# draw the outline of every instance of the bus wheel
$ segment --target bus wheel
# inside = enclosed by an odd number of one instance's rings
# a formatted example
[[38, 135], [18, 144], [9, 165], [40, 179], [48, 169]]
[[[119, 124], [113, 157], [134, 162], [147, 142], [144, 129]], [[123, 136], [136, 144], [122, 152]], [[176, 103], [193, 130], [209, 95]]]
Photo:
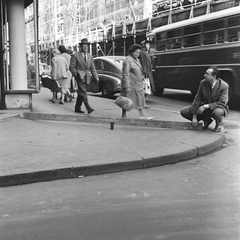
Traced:
[[156, 96], [161, 96], [163, 94], [164, 90], [164, 88], [157, 88], [157, 89], [153, 91], [153, 94]]

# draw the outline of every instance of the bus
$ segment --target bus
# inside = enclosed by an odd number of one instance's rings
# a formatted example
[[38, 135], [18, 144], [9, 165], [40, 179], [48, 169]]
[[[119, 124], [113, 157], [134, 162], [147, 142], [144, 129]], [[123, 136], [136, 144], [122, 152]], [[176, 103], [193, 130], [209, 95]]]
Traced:
[[154, 50], [154, 65], [153, 63], [155, 88], [153, 92], [156, 95], [161, 95], [165, 88], [188, 90], [195, 96], [200, 82], [204, 77], [206, 70], [213, 65], [218, 67], [220, 71], [220, 77], [229, 84], [229, 106], [237, 105], [240, 94], [240, 6], [236, 6], [228, 9], [185, 20], [156, 28], [148, 35], [151, 42], [151, 46]]

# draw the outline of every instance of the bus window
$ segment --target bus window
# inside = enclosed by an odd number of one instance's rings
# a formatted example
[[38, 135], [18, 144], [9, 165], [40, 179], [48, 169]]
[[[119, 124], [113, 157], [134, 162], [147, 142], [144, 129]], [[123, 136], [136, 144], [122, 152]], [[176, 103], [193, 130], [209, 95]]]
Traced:
[[166, 47], [164, 46], [166, 45], [165, 42], [166, 37], [166, 33], [164, 32], [165, 33], [160, 33], [156, 35], [156, 50], [158, 51], [165, 50]]
[[229, 42], [240, 41], [240, 27], [236, 27], [238, 28], [233, 28], [228, 30], [228, 40]]
[[200, 25], [192, 25], [194, 26], [186, 27], [183, 29], [184, 37], [184, 47], [187, 47], [200, 46]]
[[223, 19], [221, 20], [214, 21], [208, 22], [203, 24], [203, 30], [204, 32], [220, 29], [224, 29], [224, 21]]
[[214, 44], [223, 43], [224, 41], [224, 31], [222, 30], [218, 31], [216, 31], [205, 33], [204, 33], [203, 37], [204, 35], [204, 45]]
[[192, 34], [199, 33], [201, 32], [200, 27], [200, 25], [193, 25], [195, 26], [185, 27], [184, 30], [184, 35], [188, 35]]
[[161, 40], [166, 39], [166, 32], [162, 32], [164, 33], [160, 33], [156, 35], [156, 37], [157, 41]]
[[167, 42], [167, 49], [176, 49], [181, 48], [181, 40], [178, 38], [174, 38], [172, 39], [168, 39]]
[[170, 38], [180, 37], [182, 34], [182, 33], [181, 29], [176, 29], [178, 30], [175, 30], [167, 32], [167, 36], [168, 40]]
[[198, 35], [193, 35], [184, 37], [184, 47], [187, 47], [200, 46], [200, 34], [196, 34]]
[[156, 46], [156, 50], [158, 51], [165, 50], [165, 44], [166, 46], [165, 41], [166, 40], [161, 40], [163, 41], [157, 41]]
[[240, 26], [240, 19], [238, 15], [237, 17], [233, 17], [228, 19], [228, 28], [230, 28], [236, 26]]
[[174, 49], [181, 48], [181, 42], [180, 38], [182, 34], [182, 30], [180, 29], [176, 29], [178, 30], [175, 30], [167, 32], [167, 49]]
[[228, 42], [240, 41], [240, 20], [239, 16], [235, 17], [232, 17], [228, 19]]

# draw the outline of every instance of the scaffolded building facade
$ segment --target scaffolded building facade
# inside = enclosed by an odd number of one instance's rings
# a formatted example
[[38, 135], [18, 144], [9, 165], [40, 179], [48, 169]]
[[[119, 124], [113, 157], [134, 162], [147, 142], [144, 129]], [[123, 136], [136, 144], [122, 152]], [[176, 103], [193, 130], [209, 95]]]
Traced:
[[114, 25], [121, 25], [123, 20], [130, 21], [143, 19], [143, 7], [145, 2], [150, 2], [145, 0], [131, 1], [133, 0], [41, 0], [39, 3], [39, 42], [42, 49], [50, 47], [54, 47], [64, 43], [67, 46], [74, 46], [79, 42], [81, 38], [86, 37], [92, 42], [103, 40], [104, 34]]

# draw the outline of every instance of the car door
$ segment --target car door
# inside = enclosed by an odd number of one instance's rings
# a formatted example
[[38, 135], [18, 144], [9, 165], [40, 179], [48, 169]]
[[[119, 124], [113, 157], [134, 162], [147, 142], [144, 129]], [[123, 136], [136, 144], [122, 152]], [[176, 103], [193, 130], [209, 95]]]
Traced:
[[[99, 88], [99, 82], [96, 82], [96, 81], [91, 74], [91, 82], [88, 86], [87, 89], [89, 92], [93, 92], [96, 93], [100, 91]], [[99, 79], [102, 71], [102, 67], [103, 65], [102, 60], [98, 59], [94, 59], [94, 63]]]

